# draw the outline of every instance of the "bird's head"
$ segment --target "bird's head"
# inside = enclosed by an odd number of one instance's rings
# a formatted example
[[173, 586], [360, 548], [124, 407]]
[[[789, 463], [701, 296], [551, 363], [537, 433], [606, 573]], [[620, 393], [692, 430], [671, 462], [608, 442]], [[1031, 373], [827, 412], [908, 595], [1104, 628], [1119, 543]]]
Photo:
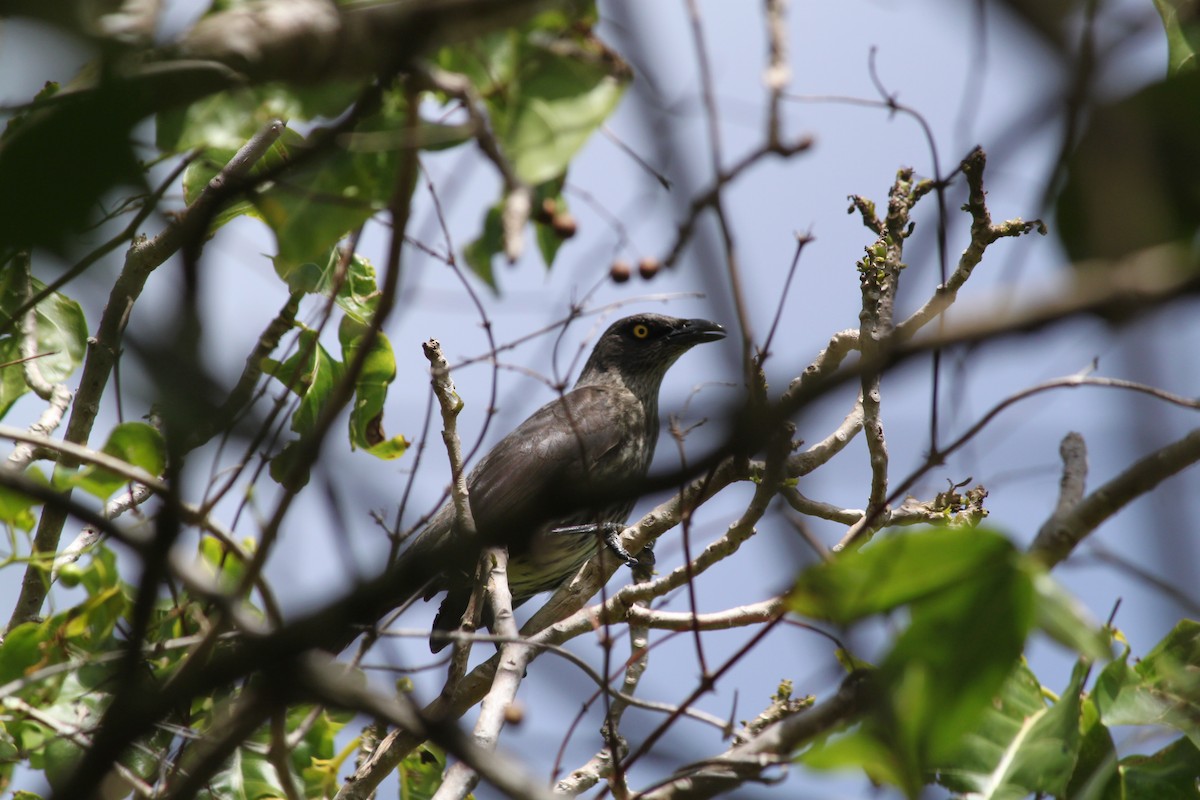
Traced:
[[681, 355], [696, 345], [724, 338], [726, 334], [722, 325], [703, 319], [685, 319], [656, 314], [647, 313], [626, 317], [613, 323], [598, 340], [576, 385], [584, 385], [604, 382], [617, 377], [634, 391], [652, 391], [656, 394], [665, 372]]

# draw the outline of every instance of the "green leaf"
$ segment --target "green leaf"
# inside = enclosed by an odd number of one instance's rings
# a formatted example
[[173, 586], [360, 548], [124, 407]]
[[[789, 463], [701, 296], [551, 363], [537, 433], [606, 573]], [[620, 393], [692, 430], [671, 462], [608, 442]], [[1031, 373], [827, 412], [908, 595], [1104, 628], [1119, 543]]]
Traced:
[[1191, 0], [1153, 0], [1162, 19], [1167, 40], [1168, 49], [1169, 75], [1191, 70], [1196, 70], [1198, 66], [1196, 53], [1200, 45], [1200, 15], [1197, 11], [1196, 3]]
[[235, 151], [272, 119], [291, 121], [308, 120], [318, 116], [337, 116], [351, 104], [362, 89], [358, 84], [344, 81], [324, 81], [319, 86], [299, 88], [276, 83], [236, 89], [211, 94], [183, 108], [174, 108], [160, 112], [157, 117], [156, 142], [159, 149], [165, 152], [180, 152], [193, 149]]
[[300, 443], [313, 432], [334, 387], [344, 377], [344, 365], [332, 357], [318, 341], [316, 331], [303, 327], [298, 338], [297, 352], [283, 363], [268, 359], [264, 361], [264, 371], [282, 382], [300, 397], [300, 403], [291, 420], [291, 430], [300, 435], [271, 460], [270, 473], [273, 479], [293, 491], [305, 486], [308, 479], [308, 470], [300, 461], [304, 449]]
[[980, 578], [996, 563], [1012, 562], [1016, 552], [1006, 538], [985, 529], [967, 530], [937, 529], [877, 539], [858, 551], [812, 567], [802, 573], [789, 597], [789, 608], [800, 615], [842, 623], [849, 623], [870, 615], [884, 612]]
[[988, 707], [980, 724], [963, 738], [960, 751], [938, 769], [940, 782], [971, 800], [1015, 800], [1037, 793], [1060, 795], [1064, 792], [1075, 765], [1080, 745], [1080, 708], [1082, 687], [1090, 665], [1081, 660], [1076, 664], [1069, 684], [1058, 702], [1047, 708], [1043, 699], [1040, 684], [1024, 664], [1019, 664], [1009, 677], [996, 701]]
[[[38, 347], [39, 353], [48, 354], [37, 361], [44, 378], [52, 383], [62, 382], [82, 364], [86, 351], [88, 336], [87, 324], [82, 309], [78, 303], [55, 291], [36, 306]], [[36, 293], [46, 287], [40, 281], [32, 280], [33, 288]]]
[[21, 678], [42, 659], [42, 644], [48, 639], [49, 629], [42, 623], [27, 622], [19, 625], [7, 633], [0, 648], [0, 686]]
[[430, 800], [442, 783], [442, 776], [446, 766], [445, 754], [441, 749], [427, 743], [422, 745], [405, 757], [398, 768], [400, 780], [400, 796], [408, 800]]
[[0, 720], [0, 763], [11, 761], [17, 757], [18, 751], [16, 740], [8, 730], [4, 723]]
[[483, 36], [466, 46], [442, 49], [438, 62], [446, 69], [467, 75], [484, 99], [494, 133], [518, 176], [532, 187], [562, 176], [574, 155], [615, 109], [629, 80], [630, 70], [592, 34], [588, 25], [550, 11], [535, 18], [521, 28]]
[[[793, 610], [838, 621], [849, 621], [909, 605], [911, 620], [877, 670], [867, 676], [873, 698], [860, 731], [837, 744], [837, 757], [843, 764], [856, 757], [871, 776], [897, 785], [915, 797], [933, 766], [951, 763], [966, 734], [976, 730], [1019, 659], [1034, 615], [1033, 586], [1010, 542], [989, 531], [937, 530], [889, 537], [803, 573], [791, 597]], [[827, 755], [813, 754], [814, 763], [826, 763]]]
[[942, 763], [959, 745], [963, 736], [975, 727], [1018, 660], [1032, 622], [1032, 590], [1027, 577], [1011, 560], [990, 565], [987, 572], [975, 575], [971, 581], [913, 603], [910, 623], [880, 667], [880, 689], [884, 696], [877, 722], [884, 736], [908, 762], [914, 782], [927, 772], [929, 762]]
[[[277, 267], [288, 268], [311, 261], [321, 263], [335, 244], [385, 207], [397, 192], [411, 193], [415, 187], [416, 171], [410, 177], [410, 186], [396, 186], [398, 165], [409, 151], [409, 111], [402, 89], [385, 91], [379, 112], [363, 119], [352, 133], [306, 160], [253, 198], [257, 210], [274, 232], [277, 240]], [[463, 141], [463, 133], [456, 130], [448, 134], [440, 126], [422, 123], [417, 130], [418, 146], [425, 135], [445, 146], [447, 137]], [[322, 133], [316, 130], [301, 143], [288, 144], [288, 150], [297, 152], [313, 146]]]
[[[384, 432], [382, 422], [388, 387], [396, 376], [395, 360], [390, 343], [385, 335], [378, 332], [355, 384], [355, 396], [349, 420], [351, 448], [362, 448], [372, 455], [387, 460], [402, 456], [409, 444], [401, 434], [388, 439]], [[344, 363], [349, 364], [356, 358], [364, 335], [369, 330], [366, 325], [347, 315], [338, 327]]]
[[[210, 148], [187, 165], [182, 178], [185, 203], [193, 203], [233, 157], [243, 142], [239, 140], [227, 149]], [[259, 161], [250, 171], [251, 175], [276, 167], [286, 159], [289, 148], [303, 143], [303, 136], [288, 127], [276, 141], [272, 143]], [[210, 224], [209, 235], [228, 222], [242, 215], [262, 219], [252, 203], [244, 199], [238, 199], [221, 207], [214, 216]]]
[[333, 247], [324, 260], [324, 268], [313, 262], [290, 264], [280, 259], [275, 259], [276, 272], [287, 284], [291, 291], [332, 297], [340, 308], [360, 322], [366, 324], [373, 317], [379, 298], [375, 269], [369, 260], [356, 252], [347, 259], [341, 248]]
[[[535, 203], [560, 195], [563, 178], [571, 161], [592, 134], [603, 124], [619, 103], [630, 76], [625, 64], [595, 38], [586, 22], [568, 19], [558, 12], [546, 12], [520, 29], [487, 34], [466, 46], [442, 49], [437, 58], [442, 68], [468, 76], [484, 100], [492, 130], [518, 179], [536, 189]], [[504, 249], [500, 223], [504, 197], [487, 212], [481, 234], [464, 249], [464, 258], [476, 274], [495, 290], [492, 259]], [[535, 226], [538, 244], [547, 265], [551, 265], [563, 240], [550, 226], [541, 222]]]
[[353, 717], [353, 713], [331, 711], [324, 708], [310, 720], [313, 706], [300, 706], [289, 708], [287, 716], [287, 730], [292, 734], [304, 727], [304, 736], [290, 752], [292, 767], [304, 780], [305, 797], [330, 797], [336, 794], [340, 785], [335, 737]]
[[317, 339], [316, 331], [304, 327], [299, 333], [296, 353], [283, 363], [267, 360], [264, 364], [264, 371], [279, 380], [303, 400], [292, 419], [292, 430], [301, 434], [307, 434], [313, 430], [330, 392], [343, 373], [344, 366], [330, 355]]
[[1037, 626], [1054, 640], [1082, 655], [1095, 660], [1108, 660], [1112, 655], [1109, 634], [1092, 620], [1084, 605], [1070, 594], [1039, 565], [1031, 561], [1027, 561], [1022, 564], [1029, 572], [1035, 592]]
[[[118, 186], [132, 186], [135, 192], [145, 190], [143, 169], [133, 151], [132, 128], [147, 112], [140, 92], [130, 91], [126, 81], [105, 78], [91, 88], [58, 93], [53, 104], [43, 104], [10, 123], [0, 141], [0, 231], [0, 250], [40, 245], [62, 252], [66, 239], [97, 218], [102, 198]], [[53, 90], [39, 94], [39, 99], [54, 94]]]
[[464, 258], [471, 270], [495, 292], [498, 288], [492, 266], [494, 257], [503, 251], [503, 232], [502, 225], [503, 199], [486, 212], [481, 235], [464, 247]]
[[1136, 755], [1122, 759], [1119, 769], [1123, 786], [1123, 800], [1197, 800], [1200, 796], [1197, 782], [1200, 775], [1200, 752], [1191, 740], [1180, 738], [1156, 753], [1148, 756]]
[[205, 536], [200, 539], [198, 550], [201, 561], [211, 572], [212, 576], [223, 591], [231, 591], [240, 584], [245, 574], [245, 565], [239, 555], [231, 551], [219, 540], [211, 536]]
[[396, 160], [396, 152], [352, 153], [337, 148], [308, 166], [289, 172], [287, 178], [254, 198], [254, 204], [260, 216], [273, 230], [278, 244], [276, 262], [288, 267], [322, 258], [334, 244], [385, 207], [393, 188]]
[[4, 365], [0, 370], [0, 418], [4, 417], [19, 398], [30, 390], [26, 380], [23, 366], [18, 362], [21, 358], [19, 341], [15, 336], [0, 338], [0, 364]]
[[282, 798], [286, 796], [278, 772], [263, 754], [254, 752], [245, 747], [238, 747], [224, 768], [212, 777], [206, 785], [206, 789], [198, 793], [197, 797], [207, 800], [264, 800], [268, 798]]
[[797, 759], [801, 763], [814, 769], [825, 770], [841, 770], [860, 769], [875, 783], [903, 786], [906, 780], [906, 769], [898, 761], [895, 751], [870, 732], [861, 728], [844, 735], [832, 737], [816, 744]]
[[1107, 727], [1103, 723], [1093, 700], [1089, 697], [1081, 703], [1081, 726], [1082, 738], [1079, 753], [1074, 772], [1067, 787], [1066, 796], [1072, 800], [1120, 800], [1120, 786], [1118, 778], [1118, 757], [1114, 741]]
[[[153, 476], [160, 476], [165, 468], [166, 454], [165, 442], [160, 432], [151, 425], [138, 422], [125, 422], [114, 427], [101, 451], [142, 470]], [[106, 499], [123, 486], [127, 484], [129, 480], [106, 469], [92, 465], [84, 469], [73, 481], [74, 485], [99, 498]]]
[[[46, 717], [58, 721], [66, 728], [87, 730], [96, 724], [111, 701], [110, 690], [114, 684], [112, 667], [108, 665], [84, 666], [67, 674], [53, 703], [39, 709]], [[55, 736], [46, 743], [44, 751], [44, 771], [52, 786], [57, 785], [69, 776], [82, 753], [82, 747], [63, 736]]]
[[611, 65], [600, 60], [564, 56], [531, 38], [522, 42], [518, 56], [520, 65], [519, 87], [508, 105], [492, 116], [493, 121], [499, 120], [497, 133], [517, 175], [527, 184], [536, 185], [562, 176], [571, 160], [591, 135], [614, 111], [623, 94], [625, 83], [614, 74]]
[[[31, 530], [36, 520], [31, 510], [42, 502], [18, 490], [0, 486], [0, 521], [14, 526], [25, 531]], [[24, 476], [47, 487], [50, 483], [35, 465], [31, 465], [24, 472]]]
[[1200, 227], [1200, 115], [1179, 113], [1180, 109], [1200, 107], [1200, 70], [1192, 69], [1153, 84], [1127, 98], [1095, 109], [1068, 164], [1068, 174], [1057, 204], [1058, 232], [1073, 262], [1123, 257], [1155, 246], [1171, 244], [1188, 249]]
[[1170, 633], [1135, 666], [1129, 666], [1127, 652], [1107, 666], [1098, 678], [1093, 695], [1105, 725], [1158, 725], [1171, 727], [1185, 734], [1194, 745], [1200, 743], [1200, 623], [1186, 619], [1180, 621]]
[[[37, 365], [43, 377], [52, 384], [62, 382], [80, 366], [86, 353], [88, 334], [86, 320], [79, 304], [56, 291], [35, 306], [38, 346]], [[14, 260], [10, 260], [0, 271], [0, 328], [10, 333], [0, 338], [0, 363], [8, 364], [0, 370], [0, 417], [6, 414], [16, 400], [29, 390], [25, 380], [24, 367], [17, 362], [21, 357], [19, 350], [19, 323], [14, 317], [26, 302], [26, 273]], [[45, 284], [31, 277], [28, 282], [31, 295], [45, 290]]]

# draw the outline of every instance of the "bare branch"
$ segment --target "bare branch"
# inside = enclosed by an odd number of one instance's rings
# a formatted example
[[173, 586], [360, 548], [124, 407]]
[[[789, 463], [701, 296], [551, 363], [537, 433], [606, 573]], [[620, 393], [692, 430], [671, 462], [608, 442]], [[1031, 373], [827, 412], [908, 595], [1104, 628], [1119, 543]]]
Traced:
[[[484, 556], [492, 563], [487, 580], [487, 593], [494, 619], [494, 630], [507, 640], [501, 647], [498, 666], [491, 689], [483, 699], [473, 734], [474, 743], [481, 749], [489, 751], [495, 750], [499, 735], [504, 725], [516, 711], [516, 694], [535, 650], [520, 639], [512, 612], [512, 599], [507, 576], [508, 555], [506, 548], [487, 548]], [[434, 796], [435, 800], [462, 800], [476, 787], [479, 775], [467, 764], [459, 761], [450, 768]]]
[[833, 697], [800, 713], [789, 716], [770, 726], [749, 741], [735, 746], [719, 755], [678, 771], [678, 776], [663, 785], [645, 792], [639, 796], [645, 800], [695, 800], [714, 797], [750, 781], [761, 781], [765, 770], [788, 763], [793, 752], [801, 745], [819, 735], [833, 730], [856, 717], [866, 700], [866, 685], [861, 676], [850, 675]]
[[1055, 512], [1055, 516], [1069, 513], [1085, 497], [1088, 468], [1086, 443], [1081, 434], [1071, 431], [1065, 436], [1060, 445], [1060, 455], [1063, 462], [1063, 469], [1060, 481], [1060, 492]]
[[1165, 480], [1200, 460], [1200, 427], [1182, 438], [1143, 457], [1062, 514], [1057, 513], [1042, 527], [1030, 549], [1031, 553], [1048, 567], [1052, 567], [1066, 558], [1077, 545], [1107, 519], [1135, 499], [1152, 490]]

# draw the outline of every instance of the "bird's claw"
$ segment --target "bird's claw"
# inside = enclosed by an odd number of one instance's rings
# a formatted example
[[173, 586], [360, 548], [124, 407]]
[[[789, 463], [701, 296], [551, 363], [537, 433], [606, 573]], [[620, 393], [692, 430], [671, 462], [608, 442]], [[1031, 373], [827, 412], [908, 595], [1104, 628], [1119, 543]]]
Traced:
[[628, 566], [632, 568], [639, 564], [638, 559], [629, 553], [622, 544], [619, 537], [624, 526], [610, 524], [605, 526], [604, 539], [605, 545], [619, 558]]
[[567, 526], [555, 528], [549, 531], [554, 534], [566, 535], [589, 534], [594, 535], [598, 534], [602, 535], [605, 546], [625, 564], [631, 568], [639, 564], [639, 559], [628, 552], [620, 541], [620, 533], [624, 530], [624, 526], [618, 523], [609, 522]]

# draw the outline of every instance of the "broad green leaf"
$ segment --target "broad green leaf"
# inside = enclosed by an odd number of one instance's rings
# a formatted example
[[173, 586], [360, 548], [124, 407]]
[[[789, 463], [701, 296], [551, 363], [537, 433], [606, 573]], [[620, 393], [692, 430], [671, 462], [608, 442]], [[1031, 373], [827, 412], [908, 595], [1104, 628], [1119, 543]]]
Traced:
[[[402, 455], [409, 444], [402, 435], [387, 438], [383, 428], [383, 410], [388, 387], [396, 376], [395, 360], [390, 343], [385, 335], [378, 332], [355, 384], [355, 396], [349, 420], [351, 448], [361, 448], [380, 459], [393, 459]], [[367, 326], [347, 315], [340, 324], [338, 333], [341, 344], [344, 364], [350, 364], [358, 355]]]
[[1124, 800], [1199, 800], [1200, 790], [1197, 785], [1200, 774], [1200, 751], [1193, 742], [1182, 737], [1150, 756], [1136, 755], [1122, 759], [1119, 768], [1122, 784]]
[[1118, 757], [1112, 735], [1101, 720], [1093, 700], [1089, 696], [1081, 704], [1081, 744], [1074, 772], [1067, 787], [1066, 796], [1074, 800], [1119, 800]]
[[239, 555], [229, 550], [221, 541], [211, 536], [203, 536], [199, 543], [199, 555], [202, 562], [207, 568], [222, 590], [230, 591], [240, 584], [245, 574], [245, 565]]
[[17, 626], [7, 633], [0, 648], [0, 686], [24, 677], [28, 671], [40, 662], [43, 656], [41, 644], [46, 641], [50, 632], [44, 623], [26, 622]]
[[1197, 49], [1200, 49], [1200, 15], [1196, 11], [1196, 4], [1190, 0], [1153, 0], [1162, 19], [1167, 40], [1168, 50], [1169, 75], [1197, 69]]
[[996, 566], [1012, 565], [1016, 552], [1006, 538], [985, 529], [935, 529], [914, 533], [898, 534], [875, 540], [860, 550], [804, 570], [788, 598], [791, 610], [802, 615], [847, 624], [870, 615], [885, 612], [956, 586], [978, 580]]
[[367, 324], [374, 314], [379, 298], [375, 269], [369, 260], [356, 252], [347, 259], [341, 248], [333, 246], [325, 259], [323, 267], [313, 262], [290, 264], [280, 259], [275, 259], [276, 272], [287, 284], [291, 291], [333, 297], [338, 306], [361, 323]]
[[82, 755], [82, 748], [74, 742], [62, 736], [56, 736], [47, 742], [43, 750], [43, 761], [46, 778], [53, 787], [64, 782], [73, 771], [79, 759]]
[[288, 267], [324, 258], [334, 244], [386, 206], [393, 189], [397, 160], [395, 151], [388, 150], [368, 153], [351, 153], [339, 148], [299, 169], [293, 170], [267, 190], [254, 198], [254, 204], [261, 217], [273, 230], [278, 244], [276, 262]]
[[843, 735], [832, 737], [818, 743], [798, 757], [799, 762], [814, 769], [842, 771], [847, 770], [862, 770], [875, 783], [903, 787], [908, 779], [907, 771], [898, 761], [895, 751], [870, 732], [860, 728]]
[[900, 636], [880, 667], [880, 687], [883, 695], [878, 722], [886, 739], [909, 758], [914, 777], [926, 773], [930, 762], [942, 763], [959, 745], [963, 736], [975, 727], [1019, 659], [1033, 619], [1032, 589], [1027, 576], [1010, 560], [991, 565], [965, 583], [919, 600], [911, 606], [911, 624]]
[[1142, 89], [1131, 96], [1094, 110], [1068, 163], [1067, 179], [1058, 200], [1056, 228], [1073, 262], [1120, 258], [1162, 245], [1173, 245], [1187, 251], [1200, 228], [1200, 114], [1181, 114], [1179, 110], [1200, 107], [1200, 71], [1193, 68]]
[[[36, 306], [39, 353], [51, 354], [37, 360], [43, 377], [52, 383], [62, 382], [74, 372], [82, 363], [86, 353], [88, 334], [86, 320], [79, 304], [56, 291]], [[33, 280], [34, 291], [40, 291], [46, 287], [39, 281]]]
[[208, 800], [265, 800], [269, 798], [282, 798], [286, 796], [277, 771], [264, 754], [251, 751], [244, 747], [238, 747], [224, 768], [210, 779], [205, 789], [196, 796]]
[[292, 418], [291, 430], [299, 435], [299, 439], [291, 442], [271, 460], [270, 473], [273, 479], [292, 490], [297, 490], [307, 484], [308, 472], [299, 461], [303, 451], [300, 443], [312, 433], [335, 385], [344, 376], [344, 365], [332, 357], [319, 342], [315, 331], [303, 327], [298, 338], [297, 352], [283, 363], [268, 359], [263, 362], [264, 371], [282, 382], [300, 397], [300, 403]]
[[467, 46], [443, 49], [438, 59], [445, 68], [469, 76], [485, 102], [494, 133], [518, 176], [528, 185], [535, 186], [561, 177], [575, 154], [616, 108], [630, 75], [628, 68], [590, 32], [586, 24], [578, 25], [555, 11], [534, 18], [520, 29], [485, 36]]
[[463, 255], [470, 269], [494, 291], [498, 289], [492, 265], [494, 257], [504, 251], [502, 222], [503, 200], [487, 210], [480, 236], [465, 246]]
[[1070, 683], [1056, 704], [1045, 706], [1040, 684], [1024, 664], [1020, 664], [1009, 676], [996, 701], [987, 708], [980, 725], [963, 736], [961, 750], [938, 769], [940, 782], [963, 795], [965, 800], [1017, 800], [1036, 793], [1060, 795], [1064, 792], [1075, 765], [1080, 745], [1080, 707], [1082, 686], [1088, 671], [1088, 663], [1081, 661], [1075, 665]]
[[549, 47], [525, 40], [521, 46], [519, 85], [512, 102], [500, 112], [497, 133], [517, 175], [531, 186], [563, 176], [571, 160], [594, 131], [598, 129], [615, 109], [623, 94], [625, 83], [615, 75], [612, 65], [598, 58], [594, 60], [560, 55]]
[[21, 358], [19, 340], [13, 336], [0, 338], [0, 364], [5, 365], [0, 368], [0, 418], [4, 417], [16, 401], [23, 395], [30, 390], [25, 378], [23, 364], [17, 363]]
[[[125, 422], [114, 427], [101, 451], [142, 470], [153, 476], [161, 475], [165, 467], [166, 453], [165, 442], [160, 432], [152, 426], [141, 422]], [[127, 483], [128, 479], [102, 468], [93, 465], [84, 469], [73, 481], [76, 486], [102, 499], [106, 499]]]
[[336, 794], [341, 782], [339, 778], [339, 768], [341, 764], [337, 760], [336, 734], [354, 717], [354, 713], [340, 712], [323, 709], [311, 719], [312, 706], [298, 706], [289, 709], [287, 715], [287, 728], [290, 735], [304, 726], [305, 734], [290, 751], [292, 768], [304, 781], [305, 797], [330, 797]]
[[[873, 699], [859, 732], [836, 745], [840, 764], [857, 757], [870, 775], [896, 785], [913, 797], [919, 792], [933, 766], [951, 763], [967, 734], [976, 730], [1018, 661], [1034, 616], [1033, 587], [1012, 546], [1002, 537], [988, 531], [936, 530], [893, 536], [804, 572], [793, 594], [793, 609], [843, 622], [909, 605], [910, 622], [880, 665], [868, 678]], [[817, 764], [829, 756], [814, 754]]]
[[[40, 505], [41, 501], [35, 499], [19, 491], [5, 487], [0, 487], [0, 521], [9, 524], [26, 531], [31, 530], [36, 519], [31, 510], [36, 506]], [[40, 470], [35, 466], [30, 466], [23, 474], [28, 478], [43, 485], [48, 485], [48, 481]]]
[[15, 739], [9, 731], [4, 723], [0, 720], [0, 763], [7, 762], [12, 760], [18, 755], [18, 747]]
[[103, 651], [114, 645], [113, 632], [116, 626], [128, 612], [130, 605], [129, 598], [120, 586], [113, 586], [93, 594], [72, 610], [72, 614], [60, 628], [60, 634], [68, 640], [73, 647], [93, 652]]
[[[134, 152], [133, 126], [148, 113], [142, 93], [131, 91], [125, 81], [100, 77], [95, 86], [69, 94], [60, 93], [53, 104], [43, 104], [7, 127], [0, 152], [0, 250], [40, 245], [62, 252], [68, 239], [99, 218], [103, 197], [119, 186], [133, 187], [134, 192], [145, 191], [143, 167]], [[55, 93], [43, 91], [39, 98]]]
[[445, 753], [427, 742], [405, 757], [398, 768], [400, 783], [400, 796], [408, 800], [430, 800], [442, 783], [442, 776], [446, 766]]
[[[501, 150], [522, 182], [536, 189], [535, 204], [548, 197], [558, 197], [571, 159], [617, 107], [629, 78], [628, 68], [590, 33], [587, 23], [577, 24], [556, 11], [543, 13], [520, 29], [486, 35], [466, 46], [442, 49], [437, 58], [442, 68], [468, 76], [486, 105], [489, 120]], [[487, 212], [481, 234], [464, 249], [464, 257], [476, 274], [495, 290], [492, 259], [503, 250], [500, 221], [503, 198]], [[563, 238], [548, 225], [540, 222], [535, 227], [538, 244], [548, 267], [552, 264]]]
[[1080, 654], [1095, 660], [1108, 660], [1112, 655], [1109, 634], [1092, 619], [1084, 606], [1038, 565], [1030, 562], [1022, 563], [1029, 570], [1035, 592], [1037, 626], [1056, 641]]
[[[211, 148], [188, 164], [182, 177], [185, 202], [193, 203], [231, 159], [244, 142], [239, 141], [228, 149]], [[287, 156], [288, 148], [304, 142], [300, 134], [289, 128], [284, 130], [278, 140], [273, 143], [252, 170], [251, 174], [278, 166]], [[261, 218], [253, 204], [247, 200], [239, 198], [217, 210], [210, 224], [210, 234], [236, 217], [245, 215], [257, 218]]]
[[[86, 320], [78, 303], [57, 292], [40, 301], [35, 308], [38, 345], [37, 365], [43, 377], [52, 384], [62, 382], [80, 366], [86, 353], [88, 334]], [[22, 364], [16, 363], [21, 357], [19, 350], [19, 321], [13, 318], [26, 302], [25, 273], [13, 259], [0, 270], [0, 329], [7, 334], [0, 337], [0, 363], [8, 364], [0, 369], [0, 418], [6, 413], [20, 396], [29, 391]], [[29, 278], [30, 293], [35, 294], [45, 289], [45, 284], [35, 278]]]
[[292, 430], [303, 435], [312, 430], [333, 387], [342, 376], [344, 366], [330, 355], [317, 339], [316, 331], [305, 327], [299, 333], [296, 353], [283, 363], [268, 359], [264, 364], [264, 371], [279, 380], [301, 398], [301, 404], [292, 420]]
[[523, 34], [514, 28], [486, 33], [465, 44], [442, 48], [437, 55], [436, 61], [441, 68], [465, 75], [482, 97], [489, 98], [515, 84], [519, 67], [519, 44]]
[[1171, 727], [1185, 734], [1193, 744], [1200, 743], [1200, 623], [1186, 619], [1180, 621], [1168, 635], [1134, 666], [1128, 664], [1128, 652], [1108, 665], [1098, 678], [1093, 694], [1094, 699], [1105, 725], [1159, 725]]
[[[407, 186], [397, 187], [399, 165], [413, 146], [413, 134], [408, 130], [409, 112], [402, 89], [386, 90], [378, 112], [363, 119], [353, 131], [304, 161], [252, 199], [259, 213], [275, 233], [277, 244], [277, 267], [289, 268], [310, 261], [322, 263], [332, 247], [386, 206], [397, 192], [413, 192], [418, 174], [413, 169]], [[466, 140], [464, 128], [421, 122], [415, 134], [418, 148], [427, 140], [441, 147]], [[318, 130], [309, 135], [302, 144], [289, 144], [289, 152], [313, 146], [322, 133]]]
[[332, 117], [344, 111], [360, 92], [359, 84], [339, 81], [327, 81], [312, 87], [291, 87], [280, 84], [266, 84], [214, 93], [183, 108], [175, 108], [162, 111], [157, 115], [156, 141], [158, 148], [166, 152], [180, 152], [193, 149], [235, 151], [272, 119], [291, 121], [309, 120], [319, 116]]
[[[114, 684], [112, 667], [104, 665], [82, 667], [67, 674], [53, 703], [38, 709], [46, 716], [70, 728], [87, 730], [96, 724], [111, 701], [110, 689]], [[46, 742], [44, 753], [44, 771], [52, 786], [67, 778], [83, 751], [80, 746], [64, 737], [56, 736]]]

